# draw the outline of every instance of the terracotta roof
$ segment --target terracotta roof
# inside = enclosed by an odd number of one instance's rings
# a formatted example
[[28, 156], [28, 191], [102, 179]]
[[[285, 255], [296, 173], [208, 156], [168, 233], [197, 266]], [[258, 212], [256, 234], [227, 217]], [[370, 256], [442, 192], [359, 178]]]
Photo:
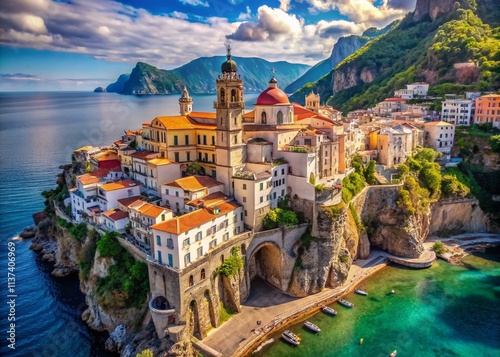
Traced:
[[[202, 208], [193, 212], [177, 217], [171, 219], [167, 221], [151, 226], [152, 229], [170, 233], [177, 235], [199, 226], [210, 221], [216, 217], [211, 209]], [[219, 216], [233, 211], [239, 207], [241, 207], [235, 200], [227, 202], [224, 202], [217, 206], [219, 209]]]
[[214, 112], [190, 112], [188, 116], [192, 118], [197, 118], [212, 119], [216, 119], [216, 113]]
[[424, 123], [424, 126], [453, 126], [453, 124], [442, 121], [432, 121], [434, 122], [430, 122]]
[[187, 116], [159, 116], [152, 121], [158, 120], [166, 129], [171, 130], [178, 130], [199, 129], [215, 129], [217, 125], [210, 123], [198, 123], [193, 119], [192, 119]]
[[81, 185], [86, 185], [94, 183], [100, 182], [102, 178], [107, 176], [109, 173], [109, 169], [101, 168], [95, 170], [91, 172], [77, 177], [77, 180], [81, 182], [83, 184]]
[[208, 176], [200, 176], [196, 175], [194, 176], [189, 176], [164, 184], [166, 186], [179, 187], [186, 191], [193, 192], [201, 190], [205, 188], [214, 187], [214, 186], [223, 185], [220, 182]]
[[150, 164], [158, 166], [163, 165], [167, 165], [173, 163], [175, 163], [175, 161], [165, 158], [152, 158], [154, 159], [147, 160]]
[[103, 213], [103, 215], [116, 222], [117, 221], [123, 219], [128, 218], [128, 213], [120, 210], [111, 210]]
[[99, 188], [101, 188], [107, 192], [122, 189], [138, 186], [138, 182], [137, 184], [134, 180], [128, 179], [126, 180], [122, 180], [104, 184]]
[[383, 101], [386, 102], [405, 102], [409, 99], [399, 98], [387, 98]]
[[186, 203], [187, 205], [196, 206], [201, 205], [204, 207], [210, 207], [221, 203], [227, 201], [231, 199], [231, 197], [219, 191], [188, 202]]
[[136, 210], [142, 214], [146, 216], [155, 218], [157, 217], [166, 211], [171, 212], [169, 209], [151, 204], [141, 200], [138, 200], [133, 203], [129, 206], [131, 209]]
[[140, 196], [126, 197], [128, 198], [119, 199], [118, 202], [123, 205], [127, 207], [128, 207], [134, 203], [135, 202], [139, 200], [143, 200], [144, 198], [145, 197], [138, 195]]
[[323, 120], [331, 124], [335, 124], [335, 122], [329, 118], [321, 115], [304, 107], [299, 104], [295, 103], [293, 103], [294, 107], [294, 115], [295, 121], [298, 121], [310, 118], [313, 118]]
[[137, 151], [133, 153], [129, 155], [129, 156], [134, 158], [146, 160], [148, 159], [152, 159], [159, 156], [159, 154], [158, 152], [148, 151]]
[[248, 112], [244, 114], [243, 113], [243, 118], [254, 118], [255, 114], [255, 110], [253, 110]]

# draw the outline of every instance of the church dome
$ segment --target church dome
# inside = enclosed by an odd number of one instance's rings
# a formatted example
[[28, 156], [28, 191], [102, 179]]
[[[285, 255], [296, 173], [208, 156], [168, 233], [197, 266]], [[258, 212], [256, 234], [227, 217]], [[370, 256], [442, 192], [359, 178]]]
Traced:
[[222, 64], [221, 69], [222, 73], [232, 72], [236, 72], [237, 70], [237, 66], [236, 62], [231, 59], [230, 56], [229, 56], [227, 60]]
[[259, 105], [267, 105], [286, 104], [290, 104], [288, 96], [280, 89], [276, 87], [269, 87], [258, 96], [256, 104]]

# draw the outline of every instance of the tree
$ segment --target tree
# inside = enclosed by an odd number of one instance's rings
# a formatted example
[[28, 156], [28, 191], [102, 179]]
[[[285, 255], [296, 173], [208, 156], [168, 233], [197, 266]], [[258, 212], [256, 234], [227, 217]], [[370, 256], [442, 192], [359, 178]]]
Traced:
[[150, 349], [146, 349], [144, 350], [140, 353], [137, 354], [136, 357], [153, 357], [153, 353]]
[[500, 135], [492, 135], [489, 140], [491, 145], [492, 150], [496, 152], [500, 153]]
[[292, 226], [298, 224], [298, 219], [296, 213], [288, 209], [276, 208], [268, 212], [264, 218], [263, 222], [265, 229], [272, 229], [276, 228], [280, 226]]
[[376, 170], [376, 163], [374, 160], [370, 160], [370, 161], [367, 166], [364, 173], [366, 181], [369, 185], [374, 185], [376, 182], [375, 174]]

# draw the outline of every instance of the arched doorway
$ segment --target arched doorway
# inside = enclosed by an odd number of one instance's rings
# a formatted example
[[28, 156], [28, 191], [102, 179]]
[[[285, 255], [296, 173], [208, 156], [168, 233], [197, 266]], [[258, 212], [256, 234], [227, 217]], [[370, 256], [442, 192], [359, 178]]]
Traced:
[[199, 313], [197, 304], [195, 300], [192, 300], [189, 307], [190, 311], [190, 325], [191, 335], [192, 335], [199, 339], [202, 339], [199, 318]]
[[265, 243], [257, 247], [252, 254], [250, 258], [248, 268], [250, 281], [259, 278], [265, 281], [274, 287], [280, 290], [282, 289], [281, 274], [282, 270], [281, 253], [279, 247], [274, 243]]

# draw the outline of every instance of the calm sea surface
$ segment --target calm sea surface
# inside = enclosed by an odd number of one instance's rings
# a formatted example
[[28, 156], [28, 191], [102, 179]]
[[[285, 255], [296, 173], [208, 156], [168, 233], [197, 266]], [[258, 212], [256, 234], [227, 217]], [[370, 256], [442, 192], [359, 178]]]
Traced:
[[[159, 115], [174, 115], [178, 113], [178, 96], [131, 97], [108, 94], [54, 92], [50, 93], [0, 93], [0, 266], [2, 270], [0, 282], [0, 356], [107, 356], [102, 347], [106, 337], [89, 331], [79, 318], [86, 306], [76, 278], [55, 279], [50, 276], [51, 268], [29, 249], [30, 241], [15, 241], [16, 247], [16, 350], [7, 348], [7, 245], [24, 227], [32, 224], [31, 214], [44, 208], [40, 192], [54, 187], [59, 165], [69, 162], [72, 150], [85, 145], [107, 145], [120, 137], [124, 130], [140, 128], [141, 124]], [[338, 306], [339, 316], [332, 318], [318, 314], [310, 320], [324, 328], [319, 336], [310, 335], [298, 326], [293, 329], [303, 337], [303, 345], [294, 349], [280, 342], [262, 352], [266, 356], [387, 356], [394, 348], [399, 350], [398, 356], [500, 356], [499, 300], [500, 296], [500, 266], [497, 253], [485, 258], [470, 258], [470, 267], [456, 267], [440, 262], [430, 269], [417, 271], [388, 268], [366, 283], [365, 288], [371, 293], [367, 299], [356, 295], [348, 298], [357, 304], [353, 310], [345, 310]], [[212, 111], [213, 96], [194, 96], [194, 111]], [[247, 94], [247, 108], [251, 108], [256, 96]], [[391, 297], [384, 294], [395, 288], [399, 293]], [[363, 346], [358, 344], [359, 338], [364, 338]]]

